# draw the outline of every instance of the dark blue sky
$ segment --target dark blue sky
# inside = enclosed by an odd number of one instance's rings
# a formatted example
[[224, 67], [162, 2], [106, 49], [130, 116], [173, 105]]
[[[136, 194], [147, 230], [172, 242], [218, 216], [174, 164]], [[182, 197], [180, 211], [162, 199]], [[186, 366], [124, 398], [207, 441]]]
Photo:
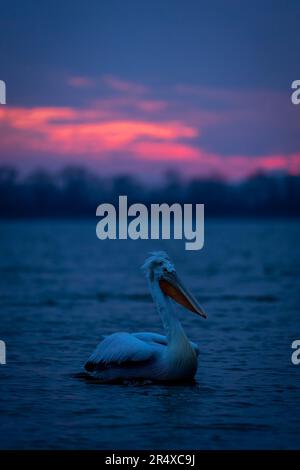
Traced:
[[[264, 87], [285, 90], [298, 72], [300, 65], [300, 1], [289, 0], [285, 1], [268, 0], [256, 1], [192, 1], [172, 0], [166, 1], [116, 0], [62, 1], [11, 0], [1, 2], [0, 31], [1, 76], [15, 88], [10, 102], [28, 102], [37, 100], [55, 102], [55, 91], [60, 88], [54, 79], [64, 73], [94, 76], [107, 73], [121, 76], [125, 79], [154, 84], [186, 83], [210, 86], [251, 88]], [[45, 93], [45, 86], [50, 87], [50, 93]]]

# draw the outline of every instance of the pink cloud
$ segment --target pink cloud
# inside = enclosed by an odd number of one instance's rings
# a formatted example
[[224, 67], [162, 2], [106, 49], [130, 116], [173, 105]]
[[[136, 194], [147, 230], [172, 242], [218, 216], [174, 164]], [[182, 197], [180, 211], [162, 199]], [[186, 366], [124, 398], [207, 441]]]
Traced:
[[141, 110], [149, 113], [161, 111], [166, 109], [168, 105], [166, 101], [160, 100], [137, 100], [136, 103], [136, 107]]
[[[204, 109], [199, 106], [178, 100], [173, 96], [167, 100], [157, 99], [142, 85], [130, 82], [108, 75], [101, 79], [107, 87], [119, 93], [99, 98], [82, 108], [62, 106], [52, 107], [14, 107], [8, 106], [0, 108], [0, 137], [1, 143], [0, 162], [15, 161], [22, 161], [29, 156], [46, 165], [51, 161], [91, 163], [95, 162], [102, 163], [101, 170], [107, 167], [112, 167], [117, 160], [116, 171], [121, 167], [133, 172], [143, 171], [147, 166], [147, 173], [159, 169], [174, 168], [189, 176], [218, 174], [231, 179], [239, 179], [258, 171], [269, 171], [280, 170], [295, 174], [300, 174], [300, 152], [267, 152], [252, 156], [250, 152], [236, 152], [230, 155], [223, 155], [215, 150], [207, 151], [202, 142], [208, 128], [218, 140], [220, 130], [228, 131], [228, 124], [233, 125], [234, 131], [229, 137], [234, 140], [243, 128], [247, 130], [252, 123], [263, 130], [266, 122], [271, 122], [274, 129], [280, 134], [284, 118], [275, 111], [282, 108], [282, 96], [277, 94], [269, 95], [264, 92], [240, 92], [180, 86], [176, 88], [176, 93], [180, 95], [200, 96], [210, 103], [224, 103], [221, 108]], [[78, 88], [93, 86], [102, 82], [82, 76], [70, 78], [69, 84]], [[260, 102], [264, 104], [258, 108], [255, 103]], [[295, 129], [300, 127], [297, 122]]]
[[218, 173], [233, 179], [241, 178], [260, 170], [283, 170], [296, 175], [300, 172], [300, 154], [249, 156], [245, 155], [231, 156], [224, 156], [207, 152], [195, 145], [194, 139], [199, 136], [199, 130], [180, 121], [157, 121], [125, 119], [107, 119], [107, 115], [99, 108], [92, 108], [79, 109], [67, 107], [47, 107], [21, 108], [7, 107], [0, 110], [0, 130], [2, 155], [21, 155], [30, 153], [40, 155], [59, 155], [73, 159], [75, 155], [99, 160], [106, 159], [116, 152], [128, 159], [133, 158], [138, 161], [151, 161], [155, 164], [166, 163], [171, 163], [181, 169], [184, 162], [190, 164], [183, 169], [185, 173], [191, 176], [196, 172], [203, 175]]
[[89, 88], [97, 86], [100, 88], [103, 84], [108, 88], [114, 91], [125, 94], [139, 95], [147, 93], [149, 91], [147, 87], [139, 83], [124, 80], [116, 76], [107, 74], [100, 77], [90, 77], [78, 75], [69, 77], [66, 82], [71, 86], [75, 88]]
[[103, 119], [101, 111], [93, 108], [82, 110], [71, 108], [14, 108], [8, 107], [0, 113], [1, 136], [3, 133], [2, 148], [13, 153], [20, 149], [19, 142], [23, 142], [22, 149], [33, 152], [43, 152], [59, 154], [86, 154], [98, 152], [100, 155], [110, 151], [130, 152], [130, 145], [136, 142], [146, 142], [154, 140], [162, 142], [167, 141], [175, 141], [181, 138], [191, 139], [198, 135], [197, 130], [180, 122], [172, 121], [164, 122], [124, 119], [113, 120]]
[[68, 78], [68, 84], [76, 88], [87, 88], [91, 87], [95, 84], [94, 80], [88, 77], [84, 76], [74, 76]]
[[120, 92], [136, 94], [143, 94], [147, 92], [148, 88], [142, 84], [126, 81], [112, 75], [105, 75], [101, 78], [105, 84], [105, 85], [113, 90]]
[[168, 106], [168, 102], [164, 100], [149, 99], [145, 100], [139, 97], [131, 96], [120, 96], [116, 97], [112, 97], [103, 99], [99, 99], [94, 102], [93, 106], [99, 110], [107, 112], [111, 117], [120, 118], [121, 115], [128, 119], [128, 114], [133, 114], [136, 116], [141, 116], [141, 119], [144, 119], [146, 115], [154, 114], [158, 114], [159, 112], [167, 110]]
[[246, 155], [230, 156], [225, 157], [221, 155], [200, 152], [199, 157], [198, 164], [194, 165], [191, 172], [188, 172], [191, 177], [197, 170], [199, 174], [206, 175], [212, 175], [217, 174], [227, 179], [234, 180], [240, 180], [258, 172], [282, 171], [294, 175], [300, 173], [300, 154], [282, 155], [266, 155], [252, 156], [250, 157]]
[[171, 162], [184, 160], [185, 161], [196, 161], [199, 156], [199, 151], [195, 148], [189, 145], [185, 145], [180, 143], [156, 142], [138, 142], [131, 147], [131, 149], [136, 156], [141, 159], [150, 160], [156, 162], [163, 161], [167, 161]]

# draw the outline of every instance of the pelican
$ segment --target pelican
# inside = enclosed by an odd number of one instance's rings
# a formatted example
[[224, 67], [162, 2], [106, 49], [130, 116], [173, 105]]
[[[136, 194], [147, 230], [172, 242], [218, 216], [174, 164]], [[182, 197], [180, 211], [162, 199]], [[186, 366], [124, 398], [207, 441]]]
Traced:
[[166, 336], [157, 333], [145, 332], [134, 333], [118, 332], [105, 337], [98, 345], [85, 364], [85, 368], [89, 376], [106, 383], [142, 380], [158, 382], [172, 382], [193, 380], [197, 370], [198, 360], [198, 347], [188, 339], [181, 325], [172, 308], [171, 299], [192, 312], [206, 319], [206, 314], [196, 300], [183, 285], [177, 275], [173, 264], [165, 252], [153, 252], [146, 260], [142, 268], [146, 275], [154, 303], [162, 321]]

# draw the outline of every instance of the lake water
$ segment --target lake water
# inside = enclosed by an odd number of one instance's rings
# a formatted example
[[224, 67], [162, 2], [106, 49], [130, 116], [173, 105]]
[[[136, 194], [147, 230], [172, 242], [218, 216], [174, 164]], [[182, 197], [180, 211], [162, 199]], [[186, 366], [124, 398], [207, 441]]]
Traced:
[[[300, 448], [300, 367], [291, 363], [291, 341], [300, 338], [300, 292], [299, 285], [300, 263], [300, 223], [295, 221], [206, 221], [204, 249], [198, 252], [185, 252], [183, 242], [99, 241], [95, 236], [95, 221], [57, 221], [1, 222], [0, 227], [0, 338], [7, 343], [7, 365], [0, 367], [0, 448], [6, 449], [197, 449]], [[75, 378], [102, 335], [118, 331], [162, 331], [162, 325], [154, 308], [140, 267], [150, 249], [165, 249], [174, 260], [179, 275], [203, 305], [208, 315], [206, 321], [184, 310], [177, 310], [189, 338], [200, 345], [200, 359], [195, 385], [104, 385], [86, 382]]]

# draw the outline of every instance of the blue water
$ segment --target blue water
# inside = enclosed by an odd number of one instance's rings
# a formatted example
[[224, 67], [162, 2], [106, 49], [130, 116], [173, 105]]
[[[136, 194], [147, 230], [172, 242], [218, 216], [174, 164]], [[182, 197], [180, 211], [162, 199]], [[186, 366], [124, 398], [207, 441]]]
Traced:
[[[300, 338], [300, 292], [299, 285], [300, 263], [300, 222], [272, 221], [227, 221], [206, 221], [205, 234], [205, 248], [198, 252], [185, 252], [183, 242], [100, 241], [95, 237], [95, 222], [63, 222], [59, 221], [1, 222], [0, 227], [0, 337], [7, 344], [7, 365], [0, 367], [0, 447], [4, 449], [167, 449], [300, 448], [300, 367], [291, 364], [291, 342]], [[196, 295], [208, 313], [207, 321], [183, 310], [177, 310], [189, 338], [199, 344], [201, 352], [195, 385], [102, 385], [79, 380], [74, 377], [103, 334], [119, 331], [162, 331], [162, 326], [151, 301], [145, 280], [139, 268], [149, 250], [164, 248], [175, 261], [179, 275]]]

